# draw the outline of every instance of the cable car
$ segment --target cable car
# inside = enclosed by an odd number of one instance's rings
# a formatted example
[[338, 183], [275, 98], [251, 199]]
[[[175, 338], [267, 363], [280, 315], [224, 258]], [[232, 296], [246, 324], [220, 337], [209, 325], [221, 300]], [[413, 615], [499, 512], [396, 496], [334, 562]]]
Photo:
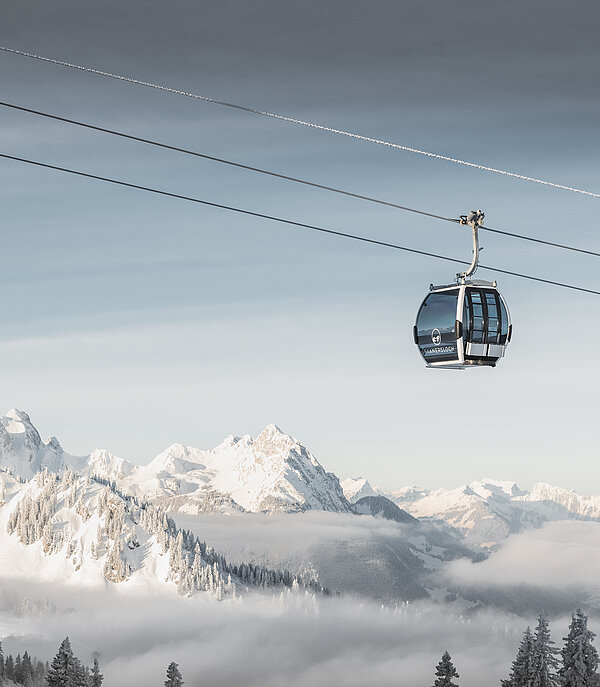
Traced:
[[428, 367], [458, 369], [482, 366], [494, 367], [503, 356], [512, 335], [512, 325], [507, 304], [497, 288], [496, 282], [469, 279], [477, 269], [479, 258], [478, 229], [485, 215], [480, 211], [473, 211], [467, 216], [461, 217], [461, 223], [471, 226], [473, 233], [473, 259], [468, 271], [457, 274], [456, 284], [440, 286], [430, 285], [430, 291], [420, 306], [413, 331], [415, 343]]

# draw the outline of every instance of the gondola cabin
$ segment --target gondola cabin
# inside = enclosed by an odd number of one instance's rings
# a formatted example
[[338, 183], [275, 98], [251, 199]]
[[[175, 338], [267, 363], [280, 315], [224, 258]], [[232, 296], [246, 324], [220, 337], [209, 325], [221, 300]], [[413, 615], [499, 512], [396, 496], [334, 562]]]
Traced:
[[463, 369], [478, 366], [495, 366], [502, 357], [511, 338], [512, 328], [508, 308], [502, 296], [497, 289], [495, 282], [469, 281], [458, 285], [438, 286], [432, 285], [418, 312], [414, 332], [414, 339], [424, 360], [428, 367]]

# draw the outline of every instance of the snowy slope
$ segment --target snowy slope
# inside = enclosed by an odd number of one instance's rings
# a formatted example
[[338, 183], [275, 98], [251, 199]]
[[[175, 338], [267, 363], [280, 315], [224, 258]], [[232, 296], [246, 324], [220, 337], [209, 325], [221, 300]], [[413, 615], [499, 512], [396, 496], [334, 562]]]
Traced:
[[514, 499], [528, 504], [543, 514], [549, 519], [554, 520], [563, 519], [570, 516], [583, 519], [600, 520], [600, 495], [579, 495], [574, 491], [552, 486], [546, 483], [538, 482], [533, 486], [532, 491]]
[[470, 542], [485, 547], [493, 546], [511, 534], [531, 526], [541, 526], [544, 517], [522, 505], [517, 505], [513, 500], [513, 496], [521, 496], [522, 492], [513, 483], [485, 481], [465, 485], [453, 490], [436, 490], [418, 499], [405, 502], [396, 500], [397, 505], [416, 517], [428, 517], [442, 520], [464, 533]]
[[354, 504], [354, 511], [360, 515], [370, 515], [401, 523], [414, 524], [419, 523], [418, 519], [398, 507], [392, 500], [380, 495], [374, 496], [365, 496], [357, 500]]
[[[118, 497], [111, 495], [110, 506], [115, 512], [120, 509], [123, 514], [123, 527], [119, 535], [111, 537], [106, 533], [107, 513], [100, 506], [100, 496], [106, 488], [96, 483], [88, 484], [85, 478], [56, 482], [51, 472], [48, 477], [40, 475], [26, 484], [7, 479], [7, 504], [0, 509], [0, 571], [5, 575], [23, 580], [51, 583], [58, 582], [76, 586], [103, 589], [106, 583], [104, 571], [109, 553], [117, 541], [135, 541], [137, 545], [130, 548], [126, 544], [120, 554], [126, 572], [122, 581], [128, 587], [139, 589], [150, 587], [153, 592], [176, 593], [176, 587], [167, 584], [169, 557], [162, 555], [156, 538], [145, 531], [125, 511], [125, 506]], [[47, 517], [35, 513], [48, 507]], [[86, 509], [76, 505], [80, 498]]]
[[236, 595], [250, 587], [322, 592], [322, 587], [310, 577], [294, 576], [288, 571], [248, 565], [244, 560], [234, 566], [209, 545], [190, 533], [180, 530], [161, 508], [123, 495], [113, 487], [66, 470], [61, 476], [44, 470], [27, 482], [19, 481], [6, 473], [0, 473], [0, 578], [47, 584], [71, 585], [80, 588], [104, 590], [107, 584], [117, 585], [124, 593], [179, 594], [187, 597], [206, 591], [218, 600]]

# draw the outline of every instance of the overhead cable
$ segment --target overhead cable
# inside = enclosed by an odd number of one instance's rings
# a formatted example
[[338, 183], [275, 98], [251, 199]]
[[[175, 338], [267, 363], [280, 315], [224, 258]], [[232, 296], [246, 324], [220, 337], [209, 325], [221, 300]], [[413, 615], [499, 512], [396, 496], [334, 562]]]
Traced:
[[459, 219], [454, 219], [367, 196], [343, 190], [256, 167], [167, 144], [91, 124], [0, 101], [0, 106], [6, 107], [70, 124], [109, 134], [138, 142], [220, 163], [231, 166], [302, 184], [316, 188], [399, 209], [413, 213], [454, 223], [458, 223]]
[[[9, 103], [0, 101], [0, 106], [16, 110], [81, 127], [169, 150], [189, 155], [258, 173], [328, 191], [366, 201], [425, 216], [454, 223], [460, 223], [459, 219], [451, 218], [383, 200], [294, 177], [187, 149], [103, 127]], [[600, 257], [600, 253], [594, 251], [552, 242], [537, 238], [488, 227], [480, 226], [481, 229], [515, 238], [547, 245], [567, 250]]]
[[383, 140], [295, 118], [225, 101], [195, 93], [177, 89], [154, 83], [89, 67], [39, 55], [25, 51], [4, 46], [0, 46], [0, 51], [14, 54], [94, 74], [199, 100], [210, 103], [259, 115], [336, 134], [355, 139], [425, 156], [484, 171], [490, 172], [592, 197], [600, 198], [600, 193], [593, 192], [537, 178], [484, 165]]
[[[171, 192], [85, 172], [2, 153], [0, 153], [0, 158], [12, 160], [36, 166], [122, 186], [204, 205], [289, 225], [295, 227], [347, 238], [354, 240], [430, 257], [458, 264], [469, 265], [467, 261], [407, 247], [366, 237], [317, 226], [231, 206]], [[479, 265], [480, 269], [486, 269], [513, 276], [560, 287], [596, 295], [600, 295], [599, 291], [502, 269], [483, 265]]]

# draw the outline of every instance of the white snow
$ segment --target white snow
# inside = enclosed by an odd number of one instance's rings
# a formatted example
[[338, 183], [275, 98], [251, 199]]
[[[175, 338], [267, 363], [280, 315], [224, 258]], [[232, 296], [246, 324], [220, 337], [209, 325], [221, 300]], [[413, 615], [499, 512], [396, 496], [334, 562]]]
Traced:
[[96, 450], [88, 457], [77, 457], [65, 453], [55, 438], [43, 442], [27, 414], [15, 409], [0, 419], [0, 467], [27, 480], [46, 466], [51, 471], [60, 472], [69, 467], [76, 471], [117, 482], [122, 491], [151, 500], [162, 499], [168, 507], [194, 513], [207, 508], [230, 513], [272, 511], [300, 511], [313, 509], [348, 513], [350, 509], [337, 477], [325, 471], [315, 457], [300, 443], [273, 424], [269, 425], [257, 436], [228, 437], [214, 449], [204, 450], [175, 443], [145, 466], [136, 465], [103, 449]]
[[358, 477], [354, 478], [348, 478], [342, 481], [341, 486], [347, 499], [352, 503], [354, 503], [364, 497], [373, 496], [377, 496], [379, 495], [372, 487], [366, 478], [362, 477]]

